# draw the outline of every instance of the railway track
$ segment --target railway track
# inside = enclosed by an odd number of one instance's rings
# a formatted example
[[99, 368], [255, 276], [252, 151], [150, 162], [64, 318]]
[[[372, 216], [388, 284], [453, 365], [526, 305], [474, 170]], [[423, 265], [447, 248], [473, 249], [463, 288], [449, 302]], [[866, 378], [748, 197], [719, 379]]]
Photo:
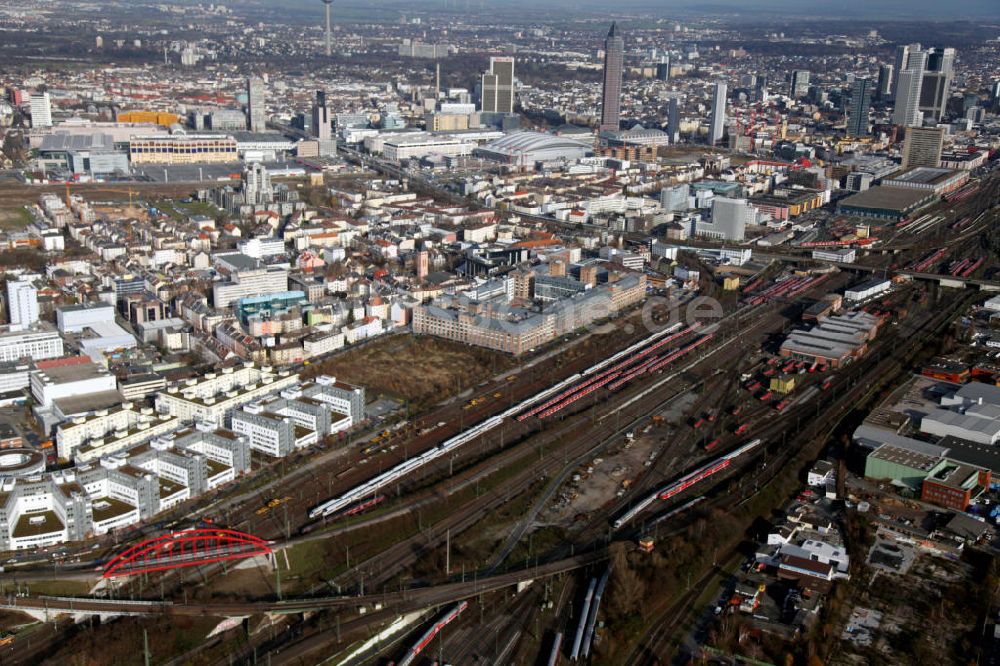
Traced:
[[[891, 381], [906, 367], [905, 363], [931, 339], [939, 334], [968, 305], [970, 297], [954, 300], [952, 306], [922, 317], [921, 323], [907, 327], [914, 335], [905, 336], [908, 345], [893, 345], [899, 338], [904, 337], [901, 333], [882, 340], [870, 350], [868, 356], [843, 375], [836, 386], [845, 390], [842, 394], [828, 393], [815, 406], [816, 414], [803, 429], [795, 433], [790, 445], [776, 447], [773, 441], [767, 449], [770, 458], [767, 466], [759, 469], [755, 475], [755, 482], [760, 489], [772, 482], [793, 459], [811, 442], [824, 442], [848, 411], [873, 393], [879, 386]], [[667, 648], [677, 647], [674, 640], [676, 628], [698, 595], [690, 592], [662, 609], [658, 609], [654, 620], [623, 663], [630, 666], [666, 663], [660, 660]], [[718, 507], [733, 503], [732, 497], [719, 496], [708, 505]], [[859, 380], [884, 367], [889, 372], [878, 372], [879, 382], [867, 383]], [[700, 579], [696, 590], [714, 574], [710, 569]], [[735, 548], [718, 556], [724, 560], [738, 553]], [[774, 435], [776, 426], [761, 434], [765, 437]], [[826, 409], [820, 419], [820, 403], [825, 403]], [[735, 502], [740, 504], [750, 498], [745, 497]]]

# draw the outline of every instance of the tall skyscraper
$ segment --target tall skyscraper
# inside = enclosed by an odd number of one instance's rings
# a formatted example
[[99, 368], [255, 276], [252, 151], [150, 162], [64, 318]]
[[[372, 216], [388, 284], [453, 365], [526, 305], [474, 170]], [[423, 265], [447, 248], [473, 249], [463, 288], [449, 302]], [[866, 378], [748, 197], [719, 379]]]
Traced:
[[756, 221], [755, 209], [749, 205], [746, 199], [737, 199], [718, 196], [713, 199], [712, 208], [711, 225], [704, 228], [699, 226], [698, 230], [705, 235], [726, 240], [740, 241], [744, 240], [746, 227]]
[[892, 89], [894, 74], [894, 69], [893, 65], [883, 64], [879, 68], [877, 87], [875, 94], [880, 100], [888, 99]]
[[613, 23], [605, 41], [604, 69], [602, 107], [600, 131], [617, 131], [620, 127], [620, 113], [622, 82], [624, 59], [624, 40], [617, 32], [616, 24]]
[[990, 99], [993, 104], [997, 104], [1000, 103], [1000, 79], [993, 82], [991, 90], [991, 95]]
[[754, 92], [754, 100], [760, 102], [767, 102], [768, 98], [768, 77], [763, 74], [757, 74], [756, 77]]
[[941, 128], [930, 128], [910, 127], [906, 129], [902, 158], [902, 169], [912, 169], [918, 167], [929, 167], [936, 168], [940, 166], [944, 135], [945, 130]]
[[872, 87], [870, 79], [866, 78], [858, 78], [853, 82], [851, 100], [848, 115], [847, 132], [849, 136], [861, 137], [869, 134], [868, 123], [869, 109], [871, 105]]
[[265, 130], [266, 125], [265, 86], [262, 79], [255, 77], [250, 77], [247, 81], [247, 128], [252, 132], [261, 132]]
[[255, 205], [268, 204], [274, 202], [274, 192], [269, 173], [264, 165], [258, 162], [248, 166], [245, 170], [243, 176], [243, 193], [247, 204]]
[[723, 138], [726, 115], [727, 83], [719, 81], [715, 85], [710, 120], [708, 140], [709, 144], [713, 145]]
[[811, 74], [808, 70], [792, 70], [790, 77], [790, 96], [796, 99], [804, 97], [808, 94]]
[[31, 122], [32, 127], [52, 127], [51, 104], [50, 97], [48, 92], [31, 94], [30, 100]]
[[329, 140], [331, 137], [331, 131], [330, 112], [327, 103], [326, 95], [325, 91], [317, 91], [314, 105], [312, 111], [312, 132], [315, 137], [321, 140]]
[[674, 95], [670, 97], [668, 113], [668, 132], [670, 144], [674, 144], [679, 142], [680, 107], [679, 106], [680, 100], [678, 95]]
[[334, 0], [323, 0], [325, 7], [325, 53], [327, 57], [332, 57], [332, 37], [331, 30], [332, 32], [331, 19], [331, 6]]
[[924, 115], [938, 121], [945, 115], [953, 74], [956, 50], [952, 48], [932, 48], [927, 51], [921, 86], [919, 106]]
[[922, 67], [918, 69], [903, 69], [896, 78], [896, 90], [892, 120], [893, 124], [906, 127], [919, 127], [922, 123], [922, 115], [919, 105], [921, 85], [923, 77]]
[[670, 68], [671, 66], [669, 57], [664, 57], [663, 60], [656, 65], [656, 79], [662, 81], [668, 81], [670, 78]]
[[481, 93], [481, 110], [485, 113], [497, 113], [512, 114], [514, 110], [514, 57], [491, 57], [489, 71], [483, 74]]
[[906, 45], [898, 45], [896, 51], [896, 55], [893, 67], [894, 77], [892, 81], [890, 90], [892, 98], [895, 98], [898, 88], [898, 77], [903, 70], [909, 68], [910, 53], [922, 51], [922, 47], [920, 43], [914, 43]]
[[39, 311], [37, 295], [37, 291], [30, 281], [22, 280], [8, 282], [7, 289], [9, 319], [12, 330], [22, 330], [39, 321]]

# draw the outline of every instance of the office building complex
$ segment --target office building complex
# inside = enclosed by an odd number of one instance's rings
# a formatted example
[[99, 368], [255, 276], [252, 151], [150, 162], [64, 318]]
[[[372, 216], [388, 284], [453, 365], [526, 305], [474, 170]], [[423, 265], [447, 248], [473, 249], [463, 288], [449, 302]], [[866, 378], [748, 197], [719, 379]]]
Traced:
[[497, 113], [510, 114], [514, 112], [514, 57], [490, 57], [490, 70], [482, 75], [481, 110], [485, 113]]
[[944, 128], [929, 128], [909, 127], [906, 131], [902, 159], [902, 165], [904, 170], [912, 169], [918, 167], [927, 167], [936, 168], [940, 166], [944, 135]]
[[247, 129], [252, 132], [263, 132], [266, 128], [266, 115], [265, 88], [264, 83], [260, 78], [250, 77], [247, 82]]
[[726, 103], [727, 93], [727, 84], [724, 82], [717, 82], [714, 89], [711, 112], [708, 139], [709, 144], [713, 145], [723, 138], [725, 126]]
[[204, 135], [198, 136], [172, 135], [170, 136], [138, 137], [133, 139], [128, 147], [131, 164], [188, 164], [206, 162], [239, 162], [236, 140], [232, 136], [220, 135]]
[[847, 135], [858, 137], [869, 134], [868, 123], [869, 109], [871, 104], [872, 90], [871, 80], [864, 78], [858, 78], [853, 82], [851, 101], [848, 116]]
[[624, 40], [617, 32], [616, 26], [613, 22], [605, 42], [605, 50], [602, 107], [602, 112], [600, 126], [600, 131], [614, 131], [619, 129], [622, 81], [624, 58]]
[[31, 95], [30, 100], [31, 124], [33, 128], [39, 128], [52, 127], [51, 104], [49, 93], [45, 92]]
[[[432, 304], [414, 307], [412, 325], [415, 334], [431, 335], [517, 355], [525, 353], [558, 337], [603, 318], [616, 316], [627, 308], [644, 300], [646, 287], [646, 276], [640, 273], [628, 275], [616, 282], [588, 288], [582, 283], [571, 291], [576, 295], [568, 296], [570, 290], [563, 290], [563, 299], [548, 303], [543, 312], [485, 306], [474, 311], [458, 307], [442, 307]], [[548, 286], [558, 289], [556, 281], [549, 281]], [[564, 280], [561, 285], [567, 286], [569, 282]]]
[[213, 288], [213, 297], [216, 308], [226, 308], [239, 299], [248, 297], [282, 293], [288, 291], [288, 269], [279, 267], [269, 268], [257, 265], [232, 272], [231, 281], [216, 283]]
[[31, 282], [26, 280], [8, 282], [7, 287], [9, 318], [12, 330], [22, 330], [39, 321], [39, 313], [37, 291]]

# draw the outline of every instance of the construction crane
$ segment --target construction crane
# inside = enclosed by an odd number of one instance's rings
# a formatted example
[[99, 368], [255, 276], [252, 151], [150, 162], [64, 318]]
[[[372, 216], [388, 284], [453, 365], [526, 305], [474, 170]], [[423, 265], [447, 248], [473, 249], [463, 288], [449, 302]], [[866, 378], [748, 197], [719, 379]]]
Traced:
[[[128, 212], [131, 216], [135, 212], [134, 197], [140, 193], [130, 188], [125, 190], [110, 188], [107, 189], [101, 188], [101, 191], [124, 194], [129, 194], [129, 205]], [[66, 195], [66, 205], [68, 209], [72, 210], [71, 201], [71, 181], [65, 181]], [[126, 225], [127, 231], [127, 240], [130, 244], [134, 240], [133, 229], [133, 224]]]
[[[127, 194], [129, 195], [129, 210], [134, 209], [134, 201], [133, 197], [140, 193], [130, 188], [126, 190], [116, 189], [107, 189], [101, 188], [101, 191], [116, 193]], [[71, 181], [65, 181], [65, 188], [66, 192], [65, 196], [65, 200], [67, 207], [71, 207]]]

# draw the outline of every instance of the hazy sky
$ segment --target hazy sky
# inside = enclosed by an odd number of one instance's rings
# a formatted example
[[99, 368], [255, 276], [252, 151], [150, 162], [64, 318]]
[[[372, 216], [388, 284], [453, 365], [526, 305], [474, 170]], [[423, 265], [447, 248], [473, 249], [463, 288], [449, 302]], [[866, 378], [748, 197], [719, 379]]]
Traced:
[[[609, 14], [640, 10], [658, 14], [667, 17], [690, 13], [725, 14], [769, 13], [800, 16], [818, 15], [842, 18], [870, 18], [890, 19], [896, 17], [908, 21], [924, 19], [948, 19], [955, 20], [992, 18], [1000, 21], [1000, 0], [962, 0], [958, 2], [947, 2], [943, 0], [663, 0], [545, 0], [541, 4], [536, 0], [485, 0], [485, 7], [512, 9], [523, 7], [535, 10], [545, 9], [553, 19], [552, 12], [563, 8], [569, 12], [582, 10], [589, 14], [605, 12]], [[467, 4], [474, 9], [480, 5], [480, 0], [334, 0], [334, 12], [337, 6], [355, 8], [416, 10], [421, 7], [463, 7]], [[323, 10], [321, 0], [295, 0], [296, 4], [316, 7], [317, 13]], [[230, 0], [224, 4], [233, 6], [249, 0]]]

